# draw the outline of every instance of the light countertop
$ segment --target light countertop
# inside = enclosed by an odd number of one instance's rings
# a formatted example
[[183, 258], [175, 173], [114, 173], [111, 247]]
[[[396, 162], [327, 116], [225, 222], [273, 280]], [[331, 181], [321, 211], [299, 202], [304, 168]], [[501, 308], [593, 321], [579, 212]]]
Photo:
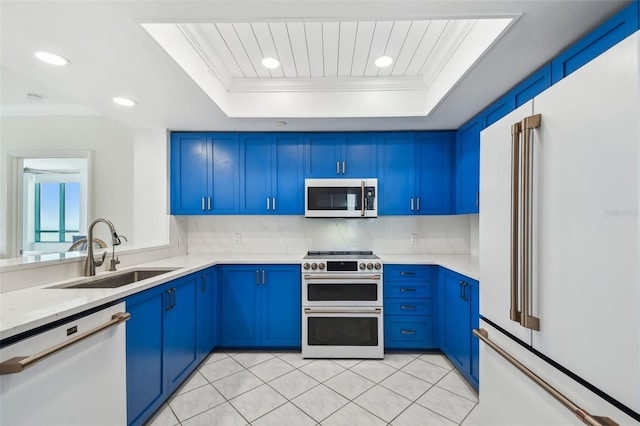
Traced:
[[[76, 282], [85, 277], [78, 277], [0, 294], [0, 341], [50, 323], [120, 299], [211, 266], [223, 264], [299, 264], [305, 253], [294, 254], [247, 254], [239, 258], [238, 254], [222, 255], [188, 255], [166, 258], [121, 269], [119, 273], [134, 269], [179, 268], [174, 271], [117, 288], [83, 289], [49, 288], [53, 286], [62, 286]], [[466, 255], [379, 255], [386, 264], [426, 264], [439, 265], [475, 279], [479, 279], [477, 257]], [[109, 272], [101, 272], [97, 277], [113, 274]]]

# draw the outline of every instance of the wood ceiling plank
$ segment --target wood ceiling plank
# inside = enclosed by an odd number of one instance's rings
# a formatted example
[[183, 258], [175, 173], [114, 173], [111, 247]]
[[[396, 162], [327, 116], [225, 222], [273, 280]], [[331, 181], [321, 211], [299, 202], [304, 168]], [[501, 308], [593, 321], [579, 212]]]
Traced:
[[428, 59], [443, 33], [446, 27], [450, 21], [446, 20], [433, 20], [428, 27], [415, 51], [415, 52], [405, 72], [404, 76], [418, 76], [423, 66]]
[[262, 52], [258, 43], [252, 27], [250, 23], [234, 23], [233, 26], [251, 63], [259, 78], [266, 78], [270, 77], [269, 71], [260, 64], [263, 57]]
[[271, 22], [269, 25], [279, 60], [280, 60], [283, 73], [285, 78], [295, 78], [298, 76], [296, 68], [296, 64], [294, 59], [292, 42], [289, 37], [289, 32], [286, 23], [280, 22]]
[[230, 78], [241, 78], [245, 77], [236, 59], [229, 49], [224, 39], [214, 24], [207, 23], [201, 24], [191, 24], [194, 32], [200, 35], [202, 46], [210, 57], [213, 62], [210, 66], [217, 71], [221, 68], [226, 68], [227, 73]]
[[407, 38], [410, 29], [412, 25], [412, 21], [395, 21], [385, 50], [384, 54], [390, 56], [394, 61], [391, 66], [379, 69], [377, 75], [380, 76], [390, 76], [395, 67], [401, 50]]
[[340, 27], [338, 22], [323, 22], [322, 27], [323, 41], [324, 77], [338, 77], [338, 63], [339, 33]]
[[304, 25], [305, 29], [308, 53], [311, 77], [319, 78], [324, 76], [324, 58], [323, 49], [322, 28], [322, 24], [319, 22], [305, 22]]
[[430, 21], [422, 20], [420, 21], [412, 21], [406, 37], [402, 46], [401, 46], [396, 58], [391, 74], [393, 76], [405, 76], [408, 67], [412, 60], [416, 50], [425, 35], [430, 24]]
[[369, 21], [364, 21], [362, 22], [358, 22], [355, 46], [354, 50], [352, 67], [351, 72], [351, 77], [363, 77], [365, 72], [367, 59], [368, 59], [371, 42], [375, 26], [375, 22]]
[[377, 21], [375, 27], [374, 32], [372, 36], [371, 43], [364, 73], [365, 77], [373, 77], [377, 76], [379, 69], [374, 63], [375, 59], [384, 55], [394, 23], [391, 21]]
[[351, 70], [355, 45], [357, 26], [357, 22], [340, 22], [339, 37], [338, 60], [338, 77], [349, 77], [351, 74]]
[[236, 62], [240, 68], [243, 74], [247, 78], [254, 78], [259, 77], [243, 46], [242, 42], [239, 38], [232, 24], [230, 23], [216, 23], [215, 25], [221, 36], [224, 40]]
[[445, 65], [456, 52], [460, 44], [473, 26], [474, 20], [458, 20], [456, 21], [450, 21], [447, 25], [428, 59], [423, 65], [419, 72], [423, 78], [428, 87], [437, 76]]
[[287, 23], [287, 28], [295, 63], [298, 78], [307, 78], [311, 76], [307, 46], [306, 35], [304, 25], [301, 21], [296, 23]]

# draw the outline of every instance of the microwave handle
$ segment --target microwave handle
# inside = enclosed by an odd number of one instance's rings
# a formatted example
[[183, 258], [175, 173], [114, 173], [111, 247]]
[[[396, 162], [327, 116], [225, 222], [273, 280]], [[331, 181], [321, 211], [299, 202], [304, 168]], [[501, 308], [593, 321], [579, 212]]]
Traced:
[[361, 181], [361, 216], [364, 217], [365, 215], [365, 181]]

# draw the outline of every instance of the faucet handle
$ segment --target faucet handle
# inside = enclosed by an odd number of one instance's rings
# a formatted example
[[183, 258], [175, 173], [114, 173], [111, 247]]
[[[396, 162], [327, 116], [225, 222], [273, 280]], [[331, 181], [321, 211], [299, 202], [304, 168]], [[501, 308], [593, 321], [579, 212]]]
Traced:
[[95, 261], [95, 266], [99, 267], [100, 266], [104, 263], [106, 256], [107, 252], [106, 251], [104, 252], [103, 253], [100, 261]]

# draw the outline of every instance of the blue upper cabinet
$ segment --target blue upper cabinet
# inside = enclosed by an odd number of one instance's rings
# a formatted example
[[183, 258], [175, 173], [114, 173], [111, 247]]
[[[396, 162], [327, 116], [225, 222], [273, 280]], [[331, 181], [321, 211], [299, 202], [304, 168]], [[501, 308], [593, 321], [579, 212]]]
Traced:
[[451, 180], [454, 142], [455, 132], [415, 132], [383, 133], [378, 136], [379, 178], [379, 214], [386, 215], [435, 214], [450, 214], [452, 210]]
[[479, 213], [480, 194], [479, 192], [480, 142], [480, 132], [482, 128], [482, 119], [480, 116], [466, 124], [457, 131], [456, 138], [456, 213], [460, 214], [473, 213]]
[[400, 132], [396, 133], [380, 133], [377, 140], [379, 164], [378, 179], [378, 209], [380, 215], [412, 215], [415, 208], [416, 169], [415, 142], [415, 136], [413, 132]]
[[241, 213], [250, 214], [304, 214], [303, 198], [304, 184], [302, 160], [303, 148], [300, 134], [257, 134], [242, 134], [241, 139], [241, 145], [244, 154], [244, 158], [242, 170]]
[[306, 150], [306, 167], [305, 176], [312, 178], [338, 178], [343, 177], [364, 178], [376, 176], [377, 162], [374, 135], [367, 133], [307, 133], [304, 139]]
[[426, 214], [443, 215], [452, 213], [452, 175], [455, 141], [455, 132], [424, 132], [416, 133], [416, 139], [417, 157], [419, 161], [419, 188], [416, 194], [415, 209], [416, 214]]
[[171, 213], [187, 215], [218, 214], [232, 214], [238, 212], [239, 202], [239, 152], [238, 135], [229, 133], [222, 134], [200, 133], [173, 133], [171, 137]]

